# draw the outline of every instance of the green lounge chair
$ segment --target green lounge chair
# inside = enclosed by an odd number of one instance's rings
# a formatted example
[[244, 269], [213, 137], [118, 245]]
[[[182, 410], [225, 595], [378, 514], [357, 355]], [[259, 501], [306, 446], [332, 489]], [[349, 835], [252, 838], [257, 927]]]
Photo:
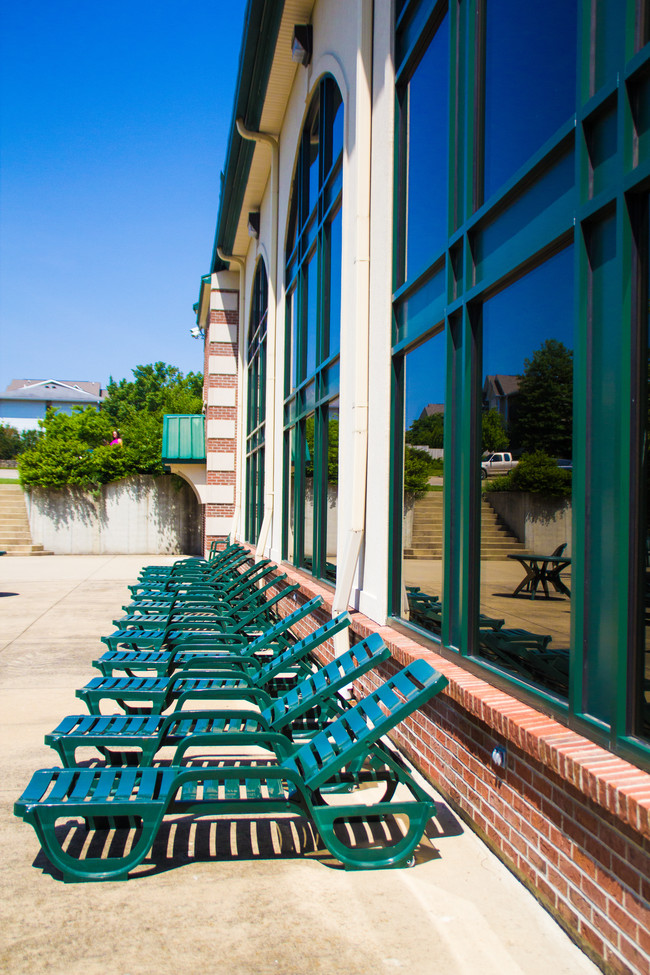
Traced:
[[221, 600], [231, 600], [239, 598], [248, 593], [254, 595], [259, 582], [273, 571], [277, 571], [277, 566], [269, 560], [251, 565], [243, 571], [235, 574], [232, 578], [212, 585], [199, 581], [185, 585], [168, 592], [155, 593], [149, 596], [143, 596], [133, 600], [129, 605], [123, 607], [127, 613], [139, 613], [146, 614], [165, 611], [173, 602], [183, 606], [189, 603], [209, 604]]
[[[110, 747], [140, 750], [142, 764], [151, 764], [161, 747], [171, 745], [177, 748], [174, 764], [178, 764], [182, 755], [191, 747], [219, 744], [259, 744], [263, 737], [266, 744], [286, 756], [291, 734], [304, 738], [311, 735], [342, 710], [344, 703], [337, 692], [391, 655], [380, 636], [374, 634], [324, 666], [300, 680], [295, 686], [274, 700], [269, 697], [266, 705], [259, 713], [242, 709], [186, 711], [176, 712], [164, 717], [160, 715], [135, 716], [127, 715], [75, 715], [66, 717], [54, 731], [45, 737], [45, 742], [55, 748], [66, 766], [74, 766], [76, 749], [80, 747], [96, 747], [103, 753]], [[264, 677], [269, 680], [285, 668], [266, 664]], [[326, 639], [341, 628], [340, 620], [327, 623]], [[308, 637], [304, 653], [316, 645], [316, 641]]]
[[[349, 869], [409, 866], [429, 819], [435, 812], [435, 802], [413, 781], [402, 764], [379, 745], [380, 737], [441, 690], [448, 681], [420, 658], [342, 715], [278, 765], [262, 766], [238, 761], [235, 766], [146, 768], [46, 769], [37, 772], [14, 808], [15, 814], [33, 826], [46, 856], [63, 874], [64, 881], [126, 880], [130, 871], [145, 859], [166, 813], [221, 815], [296, 813], [310, 818], [329, 851]], [[76, 858], [62, 846], [55, 828], [57, 820], [82, 817], [91, 829], [102, 824], [119, 826], [124, 817], [140, 825], [132, 845], [118, 852], [112, 842], [105, 855]], [[363, 756], [370, 756], [372, 767], [351, 777], [351, 784], [367, 780], [385, 783], [385, 795], [371, 805], [363, 788], [344, 805], [327, 805], [322, 790], [334, 776], [341, 776]], [[347, 844], [337, 833], [337, 823], [377, 823], [397, 815], [408, 817], [408, 831], [392, 844], [385, 840], [370, 840], [364, 845]], [[409, 799], [393, 798], [396, 781], [409, 793]]]
[[204, 644], [220, 633], [238, 634], [257, 633], [269, 628], [276, 621], [272, 618], [271, 611], [278, 602], [299, 590], [299, 585], [292, 585], [285, 588], [260, 605], [253, 605], [250, 609], [232, 610], [230, 615], [209, 614], [206, 610], [206, 615], [185, 617], [181, 620], [162, 623], [158, 629], [144, 629], [140, 627], [124, 627], [101, 639], [111, 650], [126, 646], [141, 649], [158, 649], [183, 645]]
[[264, 593], [286, 577], [286, 573], [272, 578], [264, 585], [251, 591], [241, 591], [228, 598], [216, 596], [209, 601], [175, 600], [155, 612], [152, 607], [152, 612], [135, 612], [112, 622], [120, 629], [132, 627], [140, 629], [158, 629], [162, 627], [171, 626], [176, 622], [181, 622], [189, 617], [203, 615], [207, 618], [213, 615], [219, 618], [236, 615], [256, 605], [261, 606], [264, 602]]
[[236, 567], [246, 562], [252, 561], [252, 555], [248, 550], [238, 545], [232, 546], [217, 559], [205, 565], [192, 567], [176, 565], [169, 567], [152, 567], [141, 571], [138, 578], [139, 584], [151, 583], [155, 585], [165, 581], [195, 580], [201, 578], [214, 578], [233, 571]]
[[508, 629], [495, 632], [480, 632], [481, 653], [490, 660], [528, 680], [533, 680], [551, 689], [564, 694], [568, 692], [569, 666], [569, 653], [565, 649], [549, 647], [553, 639], [547, 634], [538, 634], [520, 629]]
[[272, 678], [287, 670], [291, 659], [298, 661], [324, 640], [350, 624], [349, 614], [342, 614], [318, 630], [318, 638], [313, 634], [263, 665], [256, 668], [252, 656], [238, 658], [242, 668], [237, 671], [234, 658], [229, 654], [216, 665], [211, 661], [206, 668], [198, 657], [181, 672], [168, 677], [135, 676], [131, 677], [97, 677], [76, 691], [76, 696], [84, 701], [91, 714], [100, 714], [101, 701], [114, 701], [128, 714], [161, 713], [173, 705], [179, 711], [187, 700], [222, 698], [248, 700], [262, 707], [270, 704], [272, 696], [264, 687]]
[[[407, 587], [407, 595], [411, 622], [438, 635], [442, 632], [442, 603], [438, 598], [422, 592], [416, 587]], [[479, 620], [479, 626], [481, 630], [485, 629], [500, 630], [505, 623], [505, 619], [492, 618], [480, 613]]]
[[92, 664], [105, 676], [111, 676], [117, 671], [125, 672], [129, 676], [135, 676], [134, 672], [152, 671], [159, 676], [169, 676], [175, 671], [195, 667], [223, 666], [225, 659], [254, 661], [256, 655], [290, 646], [291, 628], [322, 605], [322, 597], [317, 596], [277, 622], [258, 636], [249, 640], [244, 634], [217, 634], [212, 642], [204, 646], [196, 645], [188, 649], [179, 648], [167, 650], [130, 650], [124, 649], [108, 650]]

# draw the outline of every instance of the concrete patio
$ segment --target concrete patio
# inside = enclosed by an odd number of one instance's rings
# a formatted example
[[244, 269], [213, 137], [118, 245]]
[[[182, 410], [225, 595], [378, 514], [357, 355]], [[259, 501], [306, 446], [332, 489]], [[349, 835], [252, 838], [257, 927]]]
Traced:
[[403, 971], [415, 975], [548, 975], [585, 975], [598, 971], [535, 900], [441, 800], [414, 869], [354, 873], [339, 869], [303, 826], [283, 820], [275, 830], [261, 821], [167, 824], [137, 876], [126, 883], [64, 885], [42, 854], [33, 830], [12, 815], [13, 804], [36, 768], [59, 764], [42, 739], [65, 715], [80, 710], [73, 691], [91, 678], [91, 660], [103, 649], [98, 637], [108, 632], [142, 564], [169, 562], [173, 559], [133, 556], [0, 558], [0, 689], [3, 845], [0, 920], [0, 971], [15, 975], [42, 973], [143, 975], [211, 971], [233, 975], [305, 975], [309, 973], [364, 975]]

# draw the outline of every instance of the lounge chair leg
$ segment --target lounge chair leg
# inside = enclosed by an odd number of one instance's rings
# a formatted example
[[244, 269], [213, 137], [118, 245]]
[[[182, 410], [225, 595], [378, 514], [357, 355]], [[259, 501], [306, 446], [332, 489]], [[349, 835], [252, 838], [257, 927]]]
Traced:
[[[26, 819], [33, 825], [41, 846], [50, 862], [63, 873], [65, 883], [78, 882], [116, 880], [122, 881], [129, 879], [129, 871], [138, 865], [146, 856], [150, 849], [162, 819], [162, 813], [151, 816], [137, 814], [142, 822], [142, 833], [126, 856], [116, 857], [77, 859], [63, 850], [55, 832], [56, 820], [63, 818], [60, 810], [39, 809]], [[83, 808], [70, 808], [65, 810], [65, 816], [83, 818]], [[120, 818], [111, 815], [111, 819]]]

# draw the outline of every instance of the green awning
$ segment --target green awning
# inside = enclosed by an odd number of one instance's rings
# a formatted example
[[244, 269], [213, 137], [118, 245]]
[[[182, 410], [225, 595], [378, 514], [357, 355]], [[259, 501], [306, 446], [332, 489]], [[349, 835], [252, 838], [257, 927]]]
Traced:
[[205, 427], [203, 415], [166, 415], [163, 419], [162, 458], [164, 464], [177, 463], [205, 463], [206, 456], [205, 445]]

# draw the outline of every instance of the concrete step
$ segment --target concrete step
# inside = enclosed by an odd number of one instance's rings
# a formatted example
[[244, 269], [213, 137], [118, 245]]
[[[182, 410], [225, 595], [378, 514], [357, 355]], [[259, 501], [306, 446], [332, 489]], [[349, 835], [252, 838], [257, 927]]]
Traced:
[[0, 485], [0, 550], [6, 551], [6, 556], [37, 556], [52, 555], [53, 553], [45, 550], [42, 544], [36, 545], [32, 543], [31, 535], [23, 491], [21, 485]]
[[53, 551], [45, 551], [42, 545], [36, 545], [26, 544], [24, 545], [14, 545], [6, 547], [5, 557], [18, 556], [45, 556], [54, 555]]

